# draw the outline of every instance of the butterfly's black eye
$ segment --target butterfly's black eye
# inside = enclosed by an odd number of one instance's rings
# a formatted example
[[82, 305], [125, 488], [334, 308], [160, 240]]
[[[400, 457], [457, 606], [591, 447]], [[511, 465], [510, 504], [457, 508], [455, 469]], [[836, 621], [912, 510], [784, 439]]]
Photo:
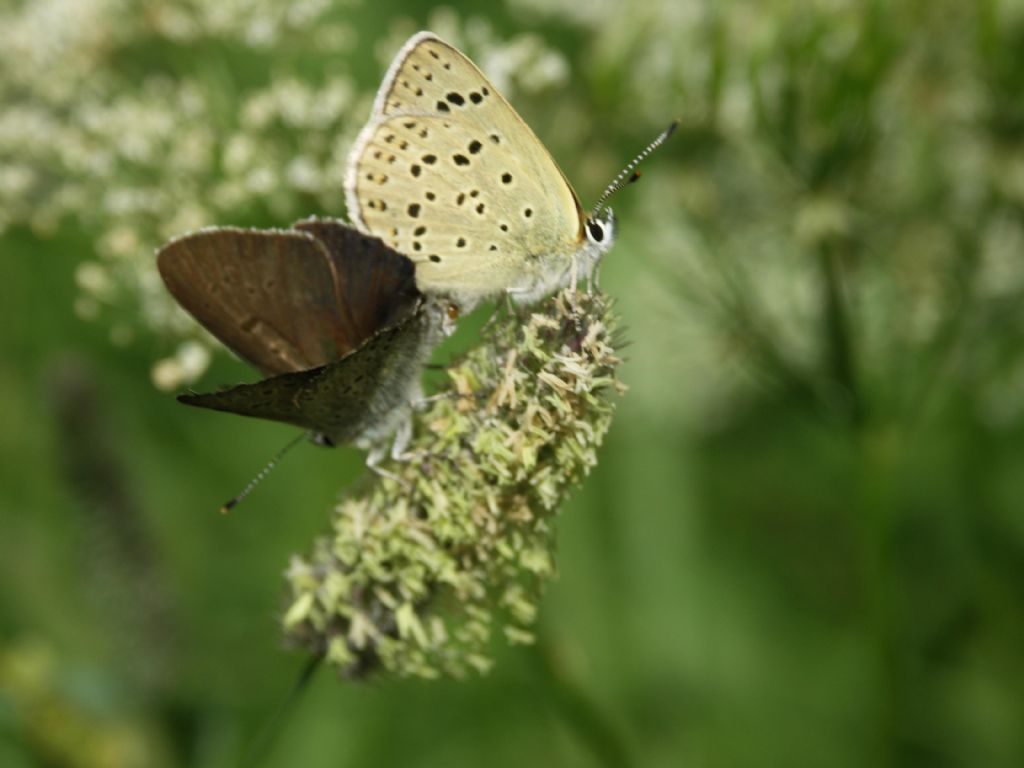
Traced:
[[602, 225], [596, 221], [590, 221], [586, 224], [591, 241], [592, 240], [596, 243], [602, 242], [604, 238], [604, 230]]

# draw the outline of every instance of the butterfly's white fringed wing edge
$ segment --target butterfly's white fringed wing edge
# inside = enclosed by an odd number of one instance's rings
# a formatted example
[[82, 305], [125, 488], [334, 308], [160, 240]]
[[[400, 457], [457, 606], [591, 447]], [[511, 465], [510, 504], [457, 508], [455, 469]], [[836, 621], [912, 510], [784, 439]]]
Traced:
[[384, 110], [387, 95], [391, 92], [394, 81], [410, 53], [425, 40], [433, 40], [444, 43], [438, 36], [429, 31], [420, 31], [409, 38], [393, 59], [376, 94], [370, 117], [356, 138], [348, 154], [344, 179], [345, 200], [348, 220], [360, 231], [367, 232], [367, 226], [361, 212], [356, 192], [358, 169], [358, 159], [362, 154], [364, 148], [374, 135], [380, 122], [385, 119]]
[[431, 31], [420, 31], [409, 38], [396, 55], [388, 69], [376, 94], [371, 114], [371, 118], [382, 115], [385, 111], [387, 95], [392, 91], [395, 79], [409, 56], [420, 44], [428, 40], [437, 42], [447, 47], [453, 47]]

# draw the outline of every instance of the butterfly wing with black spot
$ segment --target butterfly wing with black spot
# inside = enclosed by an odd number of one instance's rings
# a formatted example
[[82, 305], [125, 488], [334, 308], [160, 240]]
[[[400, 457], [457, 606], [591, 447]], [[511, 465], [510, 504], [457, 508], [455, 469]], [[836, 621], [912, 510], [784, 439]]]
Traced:
[[475, 65], [460, 52], [428, 32], [414, 36], [396, 58], [378, 94], [373, 116], [358, 138], [349, 161], [346, 182], [346, 200], [351, 220], [362, 230], [374, 234], [416, 262], [417, 282], [422, 289], [480, 297], [533, 282], [531, 273], [551, 256], [569, 258], [581, 247], [584, 216], [575, 193], [540, 140]]

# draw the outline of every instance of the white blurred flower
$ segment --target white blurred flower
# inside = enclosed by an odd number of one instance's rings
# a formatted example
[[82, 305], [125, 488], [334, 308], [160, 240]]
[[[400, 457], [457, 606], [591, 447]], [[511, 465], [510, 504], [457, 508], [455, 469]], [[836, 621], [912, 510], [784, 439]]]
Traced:
[[83, 262], [77, 268], [75, 274], [76, 283], [80, 289], [98, 299], [107, 299], [114, 293], [114, 286], [106, 269], [98, 263], [92, 262]]
[[207, 347], [195, 341], [186, 341], [179, 346], [173, 356], [158, 361], [151, 370], [151, 377], [155, 386], [163, 391], [172, 391], [192, 383], [199, 378], [209, 365], [210, 361], [210, 353]]

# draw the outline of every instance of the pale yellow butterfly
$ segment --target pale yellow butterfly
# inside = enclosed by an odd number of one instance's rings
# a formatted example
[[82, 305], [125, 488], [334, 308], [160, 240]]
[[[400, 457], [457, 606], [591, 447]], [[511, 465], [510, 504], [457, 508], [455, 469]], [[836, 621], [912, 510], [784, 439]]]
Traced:
[[378, 237], [415, 262], [417, 287], [427, 294], [446, 294], [465, 308], [504, 291], [520, 302], [531, 302], [549, 292], [590, 275], [615, 238], [613, 211], [600, 208], [609, 195], [639, 174], [627, 178], [637, 163], [667, 138], [675, 124], [662, 134], [611, 184], [590, 216], [584, 212], [575, 192], [543, 144], [489, 80], [464, 54], [428, 31], [413, 35], [395, 57], [377, 94], [371, 118], [358, 137], [349, 158], [345, 186], [348, 215], [358, 229]]

